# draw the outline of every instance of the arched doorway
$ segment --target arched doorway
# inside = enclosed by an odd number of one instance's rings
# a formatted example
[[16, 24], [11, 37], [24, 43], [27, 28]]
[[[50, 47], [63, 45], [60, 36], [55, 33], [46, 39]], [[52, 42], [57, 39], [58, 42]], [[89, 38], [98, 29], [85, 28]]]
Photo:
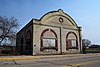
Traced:
[[33, 51], [32, 40], [32, 35], [31, 37], [32, 34], [30, 30], [28, 30], [26, 36], [26, 40], [25, 53], [27, 55], [32, 55]]
[[66, 50], [71, 49], [77, 49], [78, 51], [78, 40], [77, 35], [73, 32], [69, 32], [66, 37]]

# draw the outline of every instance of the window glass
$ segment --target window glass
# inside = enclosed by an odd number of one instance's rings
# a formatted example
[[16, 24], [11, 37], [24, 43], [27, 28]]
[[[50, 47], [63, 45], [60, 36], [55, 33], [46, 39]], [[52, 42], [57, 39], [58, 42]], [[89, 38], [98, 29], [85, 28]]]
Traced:
[[55, 39], [43, 39], [43, 47], [55, 47]]
[[66, 48], [69, 49], [74, 49], [78, 46], [77, 45], [76, 41], [78, 40], [70, 39], [72, 40], [67, 40], [67, 44]]
[[66, 47], [71, 48], [72, 47], [71, 40], [68, 40], [67, 43], [68, 46]]
[[72, 47], [76, 47], [76, 40], [72, 40], [71, 39]]

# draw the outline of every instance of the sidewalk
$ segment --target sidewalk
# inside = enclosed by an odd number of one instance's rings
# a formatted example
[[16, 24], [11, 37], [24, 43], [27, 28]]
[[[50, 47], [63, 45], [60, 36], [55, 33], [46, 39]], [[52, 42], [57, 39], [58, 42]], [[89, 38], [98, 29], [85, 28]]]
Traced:
[[83, 56], [100, 56], [100, 53], [93, 53], [89, 54], [72, 54], [60, 55], [51, 55], [39, 56], [25, 56], [27, 55], [19, 56], [0, 56], [0, 60], [30, 60], [44, 58], [54, 58], [67, 57], [71, 57], [80, 56], [78, 57]]

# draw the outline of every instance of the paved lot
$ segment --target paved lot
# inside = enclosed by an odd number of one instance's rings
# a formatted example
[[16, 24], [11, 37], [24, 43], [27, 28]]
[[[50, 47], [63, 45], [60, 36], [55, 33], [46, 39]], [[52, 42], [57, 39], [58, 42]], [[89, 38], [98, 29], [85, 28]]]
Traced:
[[[13, 56], [12, 58], [21, 58], [21, 57], [23, 58], [27, 58], [27, 57], [32, 59], [28, 60], [30, 59], [20, 60], [22, 59], [18, 60], [1, 60], [0, 63], [0, 67], [79, 67], [77, 66], [82, 67], [100, 67], [100, 54], [99, 53], [97, 54], [82, 54], [68, 55], [58, 55], [44, 56], [15, 56], [17, 57]], [[11, 56], [7, 56], [6, 58], [10, 58], [11, 58]], [[5, 58], [4, 55], [3, 57], [0, 58]]]

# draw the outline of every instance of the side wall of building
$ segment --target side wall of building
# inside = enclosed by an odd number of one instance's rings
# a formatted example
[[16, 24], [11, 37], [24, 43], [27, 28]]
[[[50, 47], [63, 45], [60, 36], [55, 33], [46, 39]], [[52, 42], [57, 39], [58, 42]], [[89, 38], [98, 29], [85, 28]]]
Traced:
[[[32, 36], [34, 35], [32, 35], [33, 31], [32, 29], [33, 27], [32, 22], [31, 20], [28, 24], [17, 33], [16, 44], [16, 50], [18, 54], [23, 54], [21, 55], [25, 54], [29, 54], [32, 55], [33, 51], [33, 45], [32, 47], [33, 43], [32, 38], [33, 40]], [[31, 45], [31, 49], [30, 47]], [[30, 42], [30, 43], [29, 44], [29, 42]]]

